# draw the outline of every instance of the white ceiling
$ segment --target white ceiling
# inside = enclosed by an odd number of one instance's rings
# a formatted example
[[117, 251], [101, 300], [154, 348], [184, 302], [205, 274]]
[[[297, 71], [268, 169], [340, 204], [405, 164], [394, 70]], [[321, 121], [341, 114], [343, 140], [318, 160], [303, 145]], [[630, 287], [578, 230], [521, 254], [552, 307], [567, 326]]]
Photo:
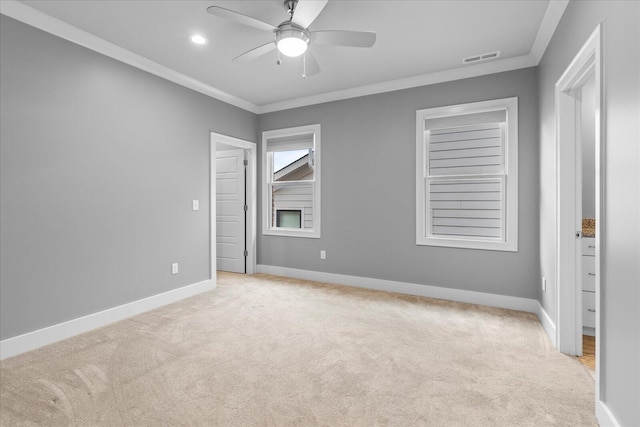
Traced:
[[[435, 82], [533, 65], [537, 64], [567, 3], [546, 0], [400, 1], [363, 1], [331, 0], [309, 30], [336, 29], [371, 31], [378, 33], [375, 47], [368, 49], [314, 45], [310, 47], [323, 70], [320, 74], [302, 80], [301, 64], [290, 59], [277, 66], [275, 51], [248, 63], [233, 62], [232, 58], [252, 48], [272, 40], [272, 34], [234, 23], [206, 13], [207, 6], [219, 5], [276, 25], [288, 18], [280, 0], [238, 1], [185, 1], [25, 0], [1, 2], [3, 13], [134, 65], [140, 63], [142, 68], [252, 111], [260, 112]], [[474, 65], [462, 65], [462, 58], [500, 50], [500, 59]], [[194, 46], [187, 38], [192, 33], [199, 33], [210, 39], [206, 46]]]

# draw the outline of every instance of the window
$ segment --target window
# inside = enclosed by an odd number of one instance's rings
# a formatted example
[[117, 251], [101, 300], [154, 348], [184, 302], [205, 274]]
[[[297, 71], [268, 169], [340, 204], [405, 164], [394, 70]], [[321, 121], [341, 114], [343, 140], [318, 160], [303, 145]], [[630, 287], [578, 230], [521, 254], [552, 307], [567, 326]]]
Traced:
[[320, 124], [269, 131], [263, 132], [262, 140], [263, 190], [263, 234], [287, 236], [320, 238]]
[[298, 229], [302, 228], [302, 209], [290, 210], [276, 210], [276, 227]]
[[416, 244], [423, 245], [509, 251], [517, 251], [518, 160], [517, 97], [420, 110], [416, 114]]

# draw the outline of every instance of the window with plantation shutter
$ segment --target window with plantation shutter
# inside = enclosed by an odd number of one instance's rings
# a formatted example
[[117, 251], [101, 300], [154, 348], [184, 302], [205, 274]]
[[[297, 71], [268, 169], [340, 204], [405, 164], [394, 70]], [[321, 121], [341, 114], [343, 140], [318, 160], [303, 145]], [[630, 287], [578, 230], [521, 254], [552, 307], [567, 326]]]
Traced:
[[416, 172], [417, 228], [416, 243], [426, 245], [512, 251], [517, 251], [517, 98], [504, 99], [421, 110], [417, 111], [417, 135], [416, 142], [417, 164]]

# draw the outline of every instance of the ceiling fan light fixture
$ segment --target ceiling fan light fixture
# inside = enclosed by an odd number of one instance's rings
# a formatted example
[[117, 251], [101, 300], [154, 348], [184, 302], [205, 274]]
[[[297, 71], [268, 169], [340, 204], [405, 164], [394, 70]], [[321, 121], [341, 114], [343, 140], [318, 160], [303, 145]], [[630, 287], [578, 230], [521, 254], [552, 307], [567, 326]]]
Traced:
[[275, 39], [277, 48], [283, 55], [290, 57], [297, 57], [305, 53], [308, 47], [309, 41], [308, 31], [300, 28], [296, 28], [292, 25], [287, 27], [281, 28], [276, 33]]

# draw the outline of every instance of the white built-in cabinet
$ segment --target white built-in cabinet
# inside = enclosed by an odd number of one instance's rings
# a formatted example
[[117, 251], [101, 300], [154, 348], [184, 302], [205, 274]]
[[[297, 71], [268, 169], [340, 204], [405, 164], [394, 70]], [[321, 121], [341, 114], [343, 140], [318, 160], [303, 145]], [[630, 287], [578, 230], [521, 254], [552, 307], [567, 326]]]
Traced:
[[595, 299], [595, 238], [591, 237], [583, 237], [582, 242], [582, 307], [583, 333], [590, 335], [594, 333], [596, 308]]

